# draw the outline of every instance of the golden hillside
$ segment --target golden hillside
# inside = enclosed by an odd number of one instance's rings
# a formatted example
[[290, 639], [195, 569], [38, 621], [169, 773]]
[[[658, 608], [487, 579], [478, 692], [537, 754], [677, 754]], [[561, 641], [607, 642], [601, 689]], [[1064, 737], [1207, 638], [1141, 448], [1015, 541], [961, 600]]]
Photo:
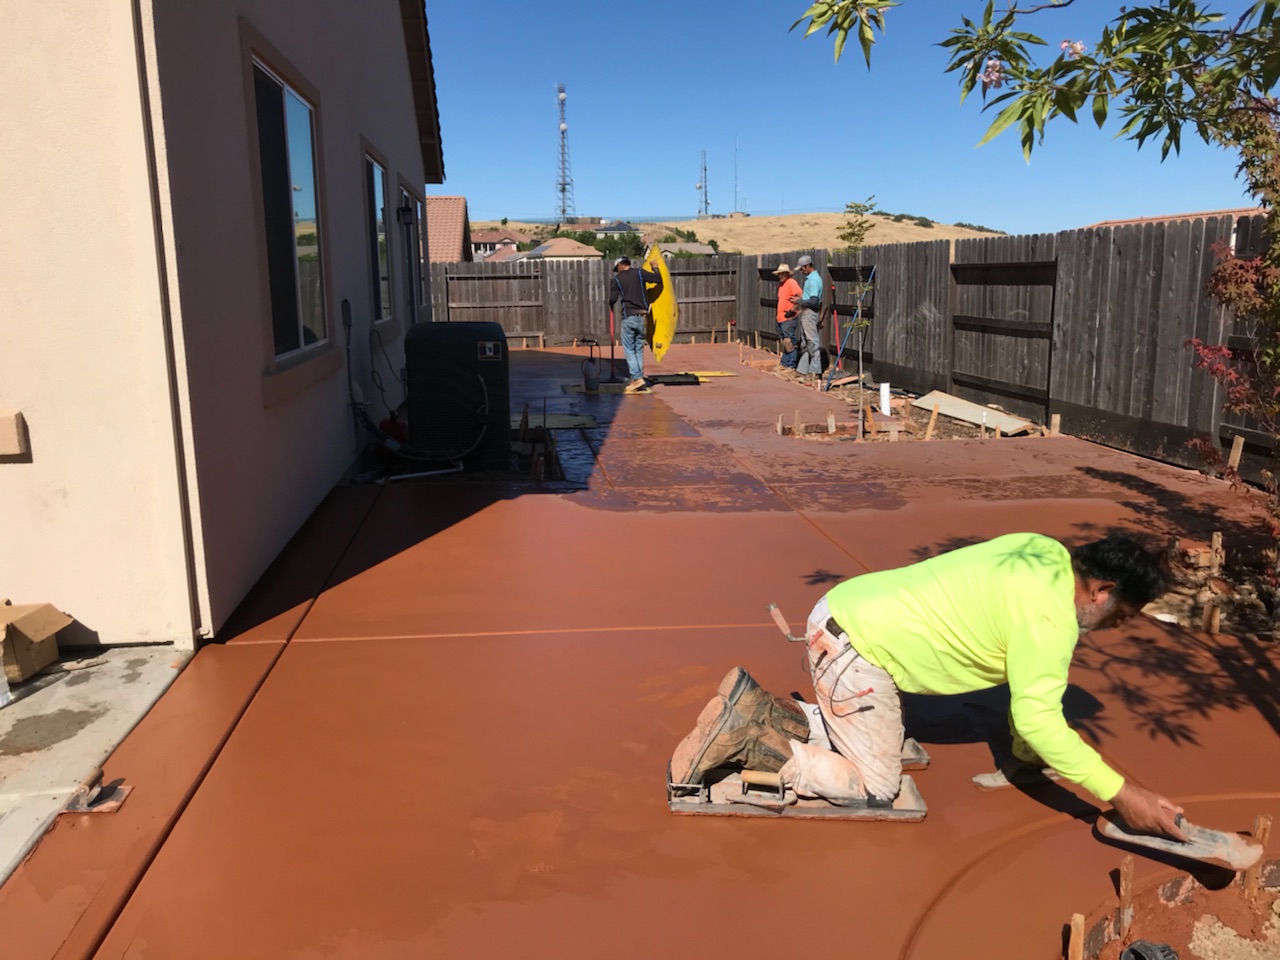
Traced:
[[[844, 213], [812, 213], [791, 215], [676, 221], [665, 224], [642, 224], [647, 240], [660, 234], [664, 226], [693, 231], [702, 243], [714, 239], [722, 251], [749, 254], [765, 254], [807, 248], [836, 248], [845, 245], [837, 236], [847, 219]], [[866, 244], [881, 244], [993, 236], [993, 234], [942, 224], [927, 229], [909, 221], [895, 222], [891, 218], [874, 216]], [[529, 233], [547, 229], [546, 226], [509, 221], [510, 228]], [[501, 229], [499, 221], [473, 222], [472, 230]], [[591, 229], [585, 225], [574, 229]]]

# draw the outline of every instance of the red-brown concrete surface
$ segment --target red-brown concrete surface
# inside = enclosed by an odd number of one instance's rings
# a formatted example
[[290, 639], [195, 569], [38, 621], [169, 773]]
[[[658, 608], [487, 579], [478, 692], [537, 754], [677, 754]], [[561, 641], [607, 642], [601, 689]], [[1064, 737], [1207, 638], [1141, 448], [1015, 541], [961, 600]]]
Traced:
[[[1254, 506], [1204, 478], [1068, 438], [888, 444], [817, 443], [776, 436], [777, 413], [823, 419], [832, 401], [737, 364], [737, 347], [675, 347], [664, 369], [728, 369], [741, 376], [634, 397], [583, 397], [559, 389], [576, 378], [577, 357], [531, 351], [513, 356], [515, 405], [595, 414], [601, 426], [563, 436], [569, 481], [556, 485], [439, 482], [337, 491], [293, 542], [234, 620], [233, 643], [207, 648], [111, 762], [136, 788], [121, 814], [92, 821], [97, 843], [81, 845], [66, 816], [0, 893], [0, 928], [32, 957], [592, 957], [842, 955], [874, 957], [1057, 957], [1065, 922], [1104, 903], [1122, 852], [1092, 838], [1093, 802], [1066, 786], [981, 793], [968, 777], [992, 768], [1004, 719], [999, 690], [966, 698], [907, 698], [906, 719], [935, 759], [916, 779], [931, 811], [921, 825], [675, 817], [665, 809], [665, 760], [727, 668], [741, 662], [771, 690], [809, 692], [799, 655], [769, 623], [764, 605], [777, 600], [796, 626], [830, 583], [1010, 530], [1035, 529], [1075, 542], [1114, 529], [1145, 533], [1226, 531], [1229, 545], [1262, 535]], [[1256, 813], [1280, 813], [1280, 660], [1269, 645], [1148, 623], [1083, 639], [1066, 701], [1069, 717], [1125, 773], [1184, 802], [1195, 821], [1246, 830]], [[208, 730], [161, 727], [157, 718], [219, 658], [251, 656], [237, 696], [209, 709]], [[158, 759], [176, 751], [210, 767], [191, 797], [192, 773], [167, 771]], [[139, 827], [123, 818], [146, 803], [168, 812]], [[224, 745], [227, 706], [252, 698]], [[1173, 868], [1140, 857], [1139, 880]]]

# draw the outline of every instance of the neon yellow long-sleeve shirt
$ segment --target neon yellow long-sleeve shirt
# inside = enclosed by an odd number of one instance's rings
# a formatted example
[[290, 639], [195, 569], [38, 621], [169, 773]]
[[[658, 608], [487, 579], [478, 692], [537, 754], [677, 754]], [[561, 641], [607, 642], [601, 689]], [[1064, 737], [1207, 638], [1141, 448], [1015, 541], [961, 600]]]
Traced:
[[902, 568], [868, 574], [839, 584], [827, 594], [832, 616], [847, 633], [859, 653], [888, 672], [903, 692], [952, 695], [1009, 683], [1011, 694], [1011, 718], [1015, 733], [1049, 765], [1102, 800], [1110, 801], [1124, 781], [1066, 722], [1061, 708], [1071, 659], [1079, 634], [1074, 601], [1074, 576], [1068, 550], [1052, 538], [1026, 533], [1007, 535]]

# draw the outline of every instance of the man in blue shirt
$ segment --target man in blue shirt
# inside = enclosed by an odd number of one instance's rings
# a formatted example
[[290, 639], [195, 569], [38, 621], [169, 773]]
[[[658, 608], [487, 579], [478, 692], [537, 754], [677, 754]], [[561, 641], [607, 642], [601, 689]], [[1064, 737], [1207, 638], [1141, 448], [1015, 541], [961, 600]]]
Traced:
[[[610, 285], [609, 305], [612, 310], [617, 303], [620, 314], [621, 340], [630, 378], [624, 392], [631, 393], [644, 389], [646, 385], [643, 368], [649, 305], [651, 299], [656, 299], [663, 287], [660, 274], [643, 269], [633, 270], [629, 256], [624, 255], [615, 260], [613, 281]], [[657, 284], [657, 290], [647, 292], [645, 284]]]
[[822, 371], [821, 353], [818, 329], [822, 295], [822, 279], [816, 270], [810, 256], [802, 255], [797, 261], [797, 268], [803, 277], [802, 296], [795, 304], [800, 309], [799, 319], [801, 346], [797, 372], [804, 378], [819, 377]]

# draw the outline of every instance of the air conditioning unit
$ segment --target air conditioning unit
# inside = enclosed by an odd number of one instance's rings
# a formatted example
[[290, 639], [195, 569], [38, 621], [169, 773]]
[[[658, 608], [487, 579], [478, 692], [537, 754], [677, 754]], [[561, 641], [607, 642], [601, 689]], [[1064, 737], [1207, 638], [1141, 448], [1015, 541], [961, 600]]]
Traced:
[[422, 453], [445, 460], [461, 460], [469, 469], [507, 469], [510, 465], [510, 386], [506, 337], [501, 324], [494, 322], [426, 322], [413, 325], [406, 335], [405, 342], [410, 446]]

